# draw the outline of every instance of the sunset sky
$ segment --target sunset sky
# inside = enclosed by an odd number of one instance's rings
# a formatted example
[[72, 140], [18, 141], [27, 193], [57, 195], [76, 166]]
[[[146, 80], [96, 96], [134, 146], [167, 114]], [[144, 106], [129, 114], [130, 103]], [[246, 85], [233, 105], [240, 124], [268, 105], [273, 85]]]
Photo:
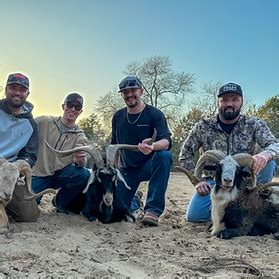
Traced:
[[29, 76], [31, 81], [31, 93], [29, 99], [35, 106], [34, 116], [42, 114], [60, 115], [61, 111], [60, 107], [64, 97], [69, 92], [80, 92], [85, 98], [84, 116], [91, 114], [97, 99], [117, 86], [118, 82], [123, 76], [123, 70], [128, 63], [134, 60], [142, 60], [155, 55], [170, 56], [174, 71], [192, 73], [196, 79], [196, 88], [209, 81], [226, 83], [231, 81], [239, 83], [242, 87], [245, 95], [258, 105], [263, 104], [266, 99], [279, 93], [279, 1], [275, 0], [164, 0], [104, 0], [100, 1], [94, 0], [0, 0], [0, 32], [1, 36], [0, 53], [0, 85], [5, 85], [8, 74], [14, 72], [21, 72]]

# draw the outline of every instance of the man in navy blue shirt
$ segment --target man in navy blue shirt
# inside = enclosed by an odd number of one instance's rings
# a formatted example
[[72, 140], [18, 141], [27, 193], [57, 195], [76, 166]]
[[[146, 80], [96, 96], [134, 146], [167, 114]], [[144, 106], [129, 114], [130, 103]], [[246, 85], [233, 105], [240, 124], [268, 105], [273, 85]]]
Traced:
[[[163, 213], [165, 205], [165, 194], [167, 187], [172, 161], [170, 150], [172, 144], [171, 137], [164, 114], [158, 109], [152, 106], [146, 104], [142, 101], [143, 89], [141, 81], [135, 76], [127, 76], [119, 82], [119, 90], [127, 107], [116, 112], [113, 117], [112, 122], [112, 135], [111, 144], [138, 144], [139, 153], [126, 150], [121, 150], [119, 165], [120, 170], [131, 190], [127, 189], [124, 185], [120, 184], [117, 189], [117, 194], [123, 199], [129, 209], [134, 196], [141, 181], [149, 181], [146, 203], [144, 210], [145, 212], [142, 222], [143, 224], [157, 226], [159, 216]], [[155, 128], [157, 131], [157, 137], [152, 144], [148, 143], [153, 134]]]

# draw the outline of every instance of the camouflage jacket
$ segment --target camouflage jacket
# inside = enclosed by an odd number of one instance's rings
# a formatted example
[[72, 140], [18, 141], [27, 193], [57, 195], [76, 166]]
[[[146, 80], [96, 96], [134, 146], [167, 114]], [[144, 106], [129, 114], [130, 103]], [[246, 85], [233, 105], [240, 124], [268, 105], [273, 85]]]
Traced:
[[279, 145], [278, 141], [271, 132], [264, 121], [255, 117], [247, 117], [241, 115], [232, 132], [228, 134], [223, 131], [218, 123], [217, 116], [201, 120], [196, 124], [183, 144], [180, 152], [179, 159], [180, 165], [189, 170], [194, 170], [195, 164], [195, 153], [199, 150], [202, 152], [213, 149], [222, 151], [226, 154], [233, 155], [237, 153], [248, 153], [254, 156], [256, 143], [272, 156], [272, 159], [277, 159], [279, 156]]

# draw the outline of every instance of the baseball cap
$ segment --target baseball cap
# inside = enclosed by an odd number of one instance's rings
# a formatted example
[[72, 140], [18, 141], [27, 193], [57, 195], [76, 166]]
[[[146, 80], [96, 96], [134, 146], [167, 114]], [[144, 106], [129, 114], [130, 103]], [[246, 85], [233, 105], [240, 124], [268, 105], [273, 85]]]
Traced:
[[79, 104], [82, 108], [83, 104], [83, 97], [77, 93], [71, 93], [67, 95], [64, 100], [64, 104]]
[[10, 74], [8, 77], [6, 85], [15, 84], [19, 84], [25, 87], [25, 88], [29, 89], [29, 81], [28, 77], [20, 73], [12, 73], [14, 74]]
[[243, 96], [242, 90], [240, 85], [239, 85], [235, 83], [228, 83], [224, 85], [219, 89], [219, 92], [218, 97], [220, 97], [225, 94], [228, 93], [234, 93], [240, 95], [238, 96]]
[[135, 89], [142, 88], [142, 84], [138, 77], [132, 75], [128, 75], [121, 80], [119, 84], [119, 88], [118, 92], [121, 92], [127, 89]]

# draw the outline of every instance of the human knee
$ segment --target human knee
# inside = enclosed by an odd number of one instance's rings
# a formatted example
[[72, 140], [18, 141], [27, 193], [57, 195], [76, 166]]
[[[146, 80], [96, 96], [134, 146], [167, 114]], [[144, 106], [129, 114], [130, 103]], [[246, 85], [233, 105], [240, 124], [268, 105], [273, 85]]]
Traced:
[[187, 210], [186, 213], [186, 220], [189, 222], [196, 223], [205, 222], [210, 220], [210, 213], [205, 214], [201, 214], [201, 213], [196, 211], [196, 212], [192, 210]]
[[275, 174], [277, 169], [277, 165], [275, 160], [270, 160], [265, 167], [260, 173], [257, 177], [257, 182], [260, 183], [267, 183], [272, 181], [273, 177]]
[[210, 220], [211, 210], [211, 202], [210, 195], [201, 196], [201, 195], [197, 193], [192, 196], [192, 197], [188, 205], [186, 212], [186, 220], [190, 222], [204, 222]]
[[90, 173], [88, 169], [84, 168], [76, 168], [74, 176], [75, 176], [75, 180], [76, 178], [80, 183], [81, 184], [86, 184], [90, 176]]
[[158, 161], [159, 162], [167, 164], [172, 164], [172, 157], [171, 152], [170, 152], [166, 150], [160, 150], [155, 152], [154, 159]]

